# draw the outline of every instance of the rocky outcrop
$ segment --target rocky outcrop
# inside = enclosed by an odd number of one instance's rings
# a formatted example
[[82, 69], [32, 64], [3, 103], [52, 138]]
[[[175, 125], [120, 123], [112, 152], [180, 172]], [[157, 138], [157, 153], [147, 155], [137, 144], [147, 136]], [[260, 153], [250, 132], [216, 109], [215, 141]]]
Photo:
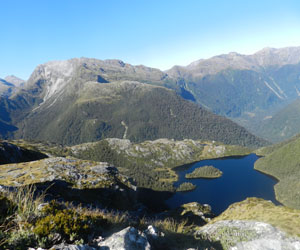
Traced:
[[211, 240], [213, 242], [221, 242], [223, 249], [242, 250], [254, 250], [259, 249], [263, 250], [272, 249], [282, 249], [295, 250], [300, 249], [300, 238], [296, 238], [288, 237], [285, 233], [274, 227], [269, 224], [261, 222], [253, 221], [247, 221], [233, 220], [229, 221], [225, 220], [226, 221], [220, 221], [213, 224], [207, 225], [201, 229], [196, 232], [196, 237], [198, 238]]
[[[240, 146], [226, 145], [214, 141], [196, 140], [187, 139], [183, 140], [176, 140], [163, 138], [151, 141], [145, 141], [141, 143], [134, 143], [127, 139], [110, 138], [102, 141], [108, 143], [108, 146], [118, 154], [128, 158], [129, 160], [138, 162], [149, 168], [160, 167], [173, 167], [183, 165], [204, 159], [223, 157], [235, 154], [236, 155], [249, 153], [249, 150]], [[72, 155], [81, 158], [90, 151], [95, 150], [101, 150], [101, 146], [102, 142], [97, 142], [93, 143], [80, 144], [69, 148]]]
[[[160, 236], [157, 231], [151, 224], [145, 232], [142, 232], [133, 227], [128, 227], [120, 231], [113, 234], [109, 237], [105, 239], [101, 236], [96, 239], [94, 239], [91, 245], [82, 245], [70, 244], [60, 243], [62, 244], [52, 246], [50, 249], [57, 250], [117, 250], [150, 250], [151, 246], [149, 242], [155, 240]], [[35, 248], [29, 248], [29, 250], [35, 250]], [[39, 248], [37, 250], [43, 250], [45, 249]]]
[[45, 159], [26, 163], [12, 164], [4, 165], [0, 166], [0, 184], [8, 187], [12, 186], [19, 187], [33, 184], [37, 186], [40, 191], [44, 190], [51, 196], [56, 197], [60, 197], [65, 200], [75, 202], [84, 203], [88, 203], [105, 207], [115, 207], [121, 209], [130, 209], [136, 204], [136, 188], [126, 176], [119, 173], [115, 167], [107, 163], [103, 162], [84, 161], [72, 158], [55, 157]]
[[113, 250], [151, 250], [150, 245], [145, 234], [132, 227], [127, 227], [121, 231], [114, 234], [110, 237], [103, 241], [99, 243], [100, 249], [100, 250], [104, 250], [108, 249]]
[[211, 219], [215, 217], [216, 216], [212, 213], [211, 208], [208, 204], [203, 204], [203, 205], [196, 202], [192, 202], [184, 204], [177, 208], [167, 212], [161, 214], [162, 217], [170, 217], [175, 218], [181, 220], [185, 220], [190, 224], [200, 225], [201, 226], [206, 224], [211, 221]]
[[177, 180], [177, 175], [173, 168], [180, 166], [202, 160], [203, 159], [216, 158], [234, 155], [244, 155], [252, 152], [244, 147], [233, 145], [227, 145], [213, 141], [188, 139], [182, 140], [166, 139], [166, 138], [150, 141], [150, 140], [139, 143], [134, 143], [127, 139], [109, 138], [93, 143], [87, 143], [74, 146], [68, 148], [70, 154], [77, 158], [84, 159], [91, 159], [97, 161], [106, 161], [112, 163], [127, 175], [135, 179], [139, 187], [150, 188], [159, 191], [174, 191], [173, 182]]

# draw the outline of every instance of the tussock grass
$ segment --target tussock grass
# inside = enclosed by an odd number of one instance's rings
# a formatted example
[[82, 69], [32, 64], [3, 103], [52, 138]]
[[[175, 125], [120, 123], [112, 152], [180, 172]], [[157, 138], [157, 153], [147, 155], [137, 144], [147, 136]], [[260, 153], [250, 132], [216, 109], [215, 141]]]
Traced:
[[38, 208], [39, 205], [44, 202], [45, 197], [45, 193], [44, 193], [37, 195], [36, 191], [37, 191], [35, 186], [33, 185], [30, 185], [18, 188], [13, 192], [9, 192], [7, 198], [12, 201], [15, 205], [16, 207], [15, 214], [16, 220], [20, 228], [22, 228], [22, 224], [25, 223], [30, 223], [38, 214], [39, 213]]

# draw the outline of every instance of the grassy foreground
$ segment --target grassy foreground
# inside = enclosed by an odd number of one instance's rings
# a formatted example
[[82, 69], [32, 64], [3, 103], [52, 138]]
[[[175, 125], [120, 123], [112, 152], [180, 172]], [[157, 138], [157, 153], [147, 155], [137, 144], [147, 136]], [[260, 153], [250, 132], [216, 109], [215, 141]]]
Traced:
[[300, 210], [290, 208], [283, 206], [278, 206], [274, 205], [271, 201], [267, 201], [259, 198], [248, 198], [241, 202], [235, 203], [229, 206], [229, 208], [220, 215], [212, 220], [210, 223], [223, 220], [251, 220], [264, 222], [272, 225], [279, 228], [284, 231], [290, 235], [295, 236], [300, 236]]
[[148, 217], [137, 218], [133, 219], [129, 212], [124, 211], [91, 209], [78, 206], [76, 207], [69, 203], [58, 202], [53, 200], [49, 203], [44, 203], [45, 193], [36, 195], [37, 189], [33, 186], [25, 186], [14, 192], [8, 193], [4, 196], [0, 196], [0, 249], [19, 250], [26, 250], [31, 247], [51, 248], [54, 244], [59, 244], [63, 242], [69, 244], [88, 244], [91, 246], [97, 246], [97, 242], [93, 242], [98, 236], [107, 237], [114, 233], [134, 224], [134, 227], [142, 231], [146, 229], [149, 225], [153, 225], [163, 237], [158, 237], [152, 244], [153, 247], [158, 246], [162, 249], [186, 249], [200, 245], [209, 247], [212, 243], [205, 241], [196, 239], [193, 235], [195, 229], [195, 225], [188, 223], [188, 220], [176, 217], [169, 217], [162, 219], [155, 219]]

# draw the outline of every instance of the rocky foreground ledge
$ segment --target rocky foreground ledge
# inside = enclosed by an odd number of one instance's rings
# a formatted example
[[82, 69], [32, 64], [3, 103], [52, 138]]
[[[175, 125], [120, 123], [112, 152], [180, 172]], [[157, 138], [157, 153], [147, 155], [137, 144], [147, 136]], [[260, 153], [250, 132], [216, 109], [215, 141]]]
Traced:
[[120, 209], [131, 209], [136, 203], [136, 187], [128, 177], [119, 173], [115, 167], [105, 162], [97, 162], [61, 157], [52, 157], [36, 161], [13, 164], [0, 165], [0, 185], [8, 187], [20, 187], [26, 185], [35, 185], [40, 192], [47, 190], [47, 197], [58, 198], [67, 201], [78, 203], [87, 203], [99, 205], [103, 204], [107, 207], [117, 207]]
[[[203, 239], [207, 239], [212, 243], [208, 247], [204, 241], [201, 245], [201, 240], [192, 248], [188, 248], [189, 250], [204, 249], [209, 249], [252, 250], [277, 250], [281, 249], [288, 250], [296, 250], [300, 249], [300, 238], [288, 237], [285, 233], [266, 223], [250, 221], [231, 220], [233, 221], [222, 221], [209, 225], [205, 226], [200, 230], [195, 233], [195, 237]], [[170, 249], [164, 241], [164, 233], [160, 232], [154, 227], [151, 224], [146, 230], [140, 231], [133, 227], [128, 227], [106, 238], [99, 237], [93, 240], [93, 244], [89, 245], [72, 245], [62, 244], [53, 246], [51, 249], [60, 250], [137, 250], [164, 249]], [[29, 250], [35, 250], [34, 248], [29, 248]], [[36, 250], [43, 250], [41, 247]]]

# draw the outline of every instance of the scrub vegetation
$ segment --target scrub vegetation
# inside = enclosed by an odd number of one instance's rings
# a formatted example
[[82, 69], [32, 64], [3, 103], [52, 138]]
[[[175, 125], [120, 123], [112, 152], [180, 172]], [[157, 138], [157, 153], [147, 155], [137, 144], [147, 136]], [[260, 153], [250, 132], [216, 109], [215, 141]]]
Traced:
[[272, 176], [280, 181], [274, 186], [276, 197], [276, 199], [288, 207], [300, 209], [300, 184], [299, 180], [300, 176], [300, 157], [299, 153], [300, 149], [300, 137], [296, 136], [288, 141], [270, 147], [264, 148], [258, 151], [260, 153], [265, 155], [264, 157], [259, 159], [255, 164], [255, 169], [256, 169]]
[[212, 166], [204, 166], [197, 168], [191, 173], [186, 174], [185, 177], [185, 178], [189, 179], [196, 178], [217, 178], [222, 176], [222, 171]]

